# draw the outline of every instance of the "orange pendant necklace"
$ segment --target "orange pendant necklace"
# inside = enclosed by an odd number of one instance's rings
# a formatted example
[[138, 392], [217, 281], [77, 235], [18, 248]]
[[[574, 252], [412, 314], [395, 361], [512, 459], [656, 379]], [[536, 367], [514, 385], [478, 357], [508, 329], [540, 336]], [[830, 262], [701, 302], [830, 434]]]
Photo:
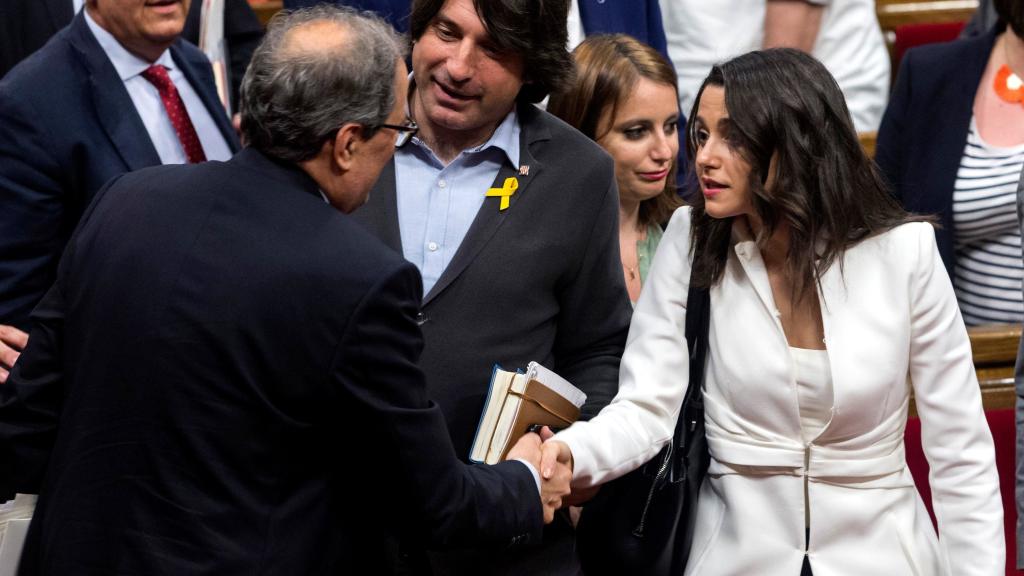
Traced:
[[1006, 62], [997, 71], [994, 81], [994, 91], [1001, 100], [1008, 103], [1019, 103], [1024, 104], [1024, 80], [1014, 72], [1010, 65], [1010, 52], [1007, 45], [1008, 39], [1005, 37], [1001, 38], [1003, 54]]
[[994, 85], [994, 89], [998, 97], [1005, 102], [1010, 103], [1019, 103], [1024, 102], [1024, 81], [1012, 71], [1008, 65], [1004, 64], [998, 70], [995, 77]]

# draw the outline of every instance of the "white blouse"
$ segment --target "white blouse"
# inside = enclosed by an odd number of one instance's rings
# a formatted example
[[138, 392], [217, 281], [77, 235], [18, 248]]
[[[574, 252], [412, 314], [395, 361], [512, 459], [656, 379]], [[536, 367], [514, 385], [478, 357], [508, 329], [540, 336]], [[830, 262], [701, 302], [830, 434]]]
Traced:
[[817, 437], [830, 419], [833, 400], [831, 368], [827, 351], [791, 347], [790, 352], [793, 360], [803, 441], [809, 443]]

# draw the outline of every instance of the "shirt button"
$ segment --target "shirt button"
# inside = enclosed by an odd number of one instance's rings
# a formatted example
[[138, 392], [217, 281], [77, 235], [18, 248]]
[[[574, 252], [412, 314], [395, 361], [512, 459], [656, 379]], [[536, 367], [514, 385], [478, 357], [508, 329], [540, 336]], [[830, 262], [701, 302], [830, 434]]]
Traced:
[[431, 252], [436, 251], [439, 247], [439, 245], [435, 242], [430, 242], [427, 247]]
[[438, 181], [438, 187], [441, 188], [445, 188], [446, 186], [446, 181], [443, 179], [442, 179]]

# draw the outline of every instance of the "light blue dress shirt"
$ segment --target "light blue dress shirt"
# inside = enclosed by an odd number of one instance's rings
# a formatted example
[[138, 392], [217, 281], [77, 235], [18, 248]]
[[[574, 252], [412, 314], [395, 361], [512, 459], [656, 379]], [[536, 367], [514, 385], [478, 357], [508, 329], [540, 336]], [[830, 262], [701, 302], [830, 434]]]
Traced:
[[421, 271], [425, 295], [430, 291], [452, 259], [464, 239], [503, 163], [508, 162], [516, 169], [519, 165], [519, 143], [521, 130], [517, 113], [514, 108], [498, 126], [488, 141], [481, 145], [462, 152], [446, 167], [422, 140], [416, 138], [395, 152], [397, 206], [403, 255]]
[[[189, 162], [160, 98], [156, 87], [140, 75], [152, 64], [127, 51], [116, 38], [96, 23], [85, 10], [86, 22], [123, 82], [159, 156], [162, 164], [183, 164]], [[230, 147], [218, 128], [210, 113], [171, 56], [170, 51], [166, 49], [155, 63], [164, 66], [180, 95], [198, 136], [207, 160], [228, 160], [232, 155]], [[216, 110], [217, 113], [227, 113], [222, 110]]]

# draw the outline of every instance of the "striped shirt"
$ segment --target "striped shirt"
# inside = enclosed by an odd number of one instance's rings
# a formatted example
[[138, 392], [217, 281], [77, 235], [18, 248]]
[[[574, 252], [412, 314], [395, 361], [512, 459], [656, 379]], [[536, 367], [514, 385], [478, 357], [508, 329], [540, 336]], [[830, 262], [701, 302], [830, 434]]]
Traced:
[[1024, 319], [1024, 304], [1022, 300], [1022, 278], [1024, 274], [1020, 229], [1016, 214], [1017, 188], [1024, 160], [1024, 145], [1005, 148], [993, 146], [983, 141], [972, 118], [967, 141], [954, 185], [953, 200], [953, 217], [956, 255], [954, 284], [959, 304], [966, 324], [1019, 323]]

